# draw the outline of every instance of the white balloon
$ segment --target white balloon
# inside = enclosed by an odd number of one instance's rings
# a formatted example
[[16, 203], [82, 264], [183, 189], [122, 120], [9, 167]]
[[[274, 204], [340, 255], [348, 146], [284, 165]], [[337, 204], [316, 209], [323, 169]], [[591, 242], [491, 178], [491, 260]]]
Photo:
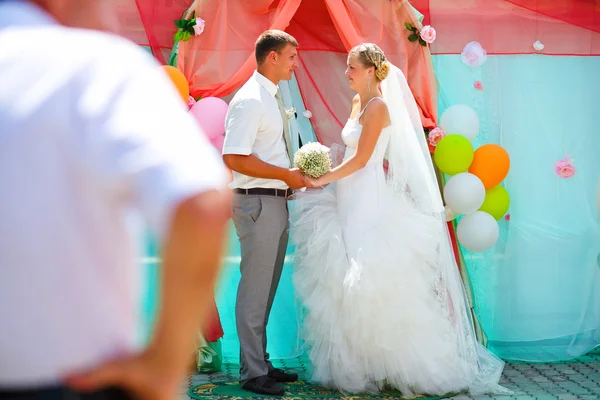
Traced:
[[488, 250], [494, 246], [499, 236], [499, 227], [497, 221], [489, 213], [478, 211], [474, 213], [467, 215], [459, 221], [457, 228], [457, 238], [463, 247], [472, 252], [482, 252]]
[[477, 114], [470, 106], [459, 104], [450, 107], [443, 112], [440, 121], [440, 127], [446, 135], [453, 134], [458, 134], [463, 136], [472, 141], [478, 135], [480, 124], [479, 119]]
[[450, 178], [443, 189], [444, 199], [447, 205], [455, 212], [459, 214], [468, 214], [477, 211], [482, 205], [485, 199], [486, 190], [483, 183], [478, 177], [468, 172], [464, 172], [455, 175]]

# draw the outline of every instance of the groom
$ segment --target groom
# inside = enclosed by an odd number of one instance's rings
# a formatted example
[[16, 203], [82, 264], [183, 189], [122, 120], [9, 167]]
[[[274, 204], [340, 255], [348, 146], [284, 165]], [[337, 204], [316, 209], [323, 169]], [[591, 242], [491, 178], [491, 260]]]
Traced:
[[308, 186], [300, 170], [290, 168], [292, 159], [288, 120], [278, 86], [280, 80], [290, 80], [297, 65], [297, 41], [287, 33], [277, 30], [270, 30], [263, 33], [256, 41], [255, 50], [257, 69], [252, 76], [241, 88], [231, 101], [226, 119], [226, 134], [223, 150], [224, 163], [233, 171], [234, 178], [231, 185], [233, 192], [232, 217], [241, 245], [241, 275], [236, 302], [236, 322], [240, 345], [241, 384], [244, 390], [267, 395], [283, 395], [284, 390], [280, 383], [297, 381], [298, 376], [273, 368], [266, 350], [266, 328], [273, 301], [281, 275], [288, 241], [288, 211], [286, 198], [291, 194], [291, 190]]

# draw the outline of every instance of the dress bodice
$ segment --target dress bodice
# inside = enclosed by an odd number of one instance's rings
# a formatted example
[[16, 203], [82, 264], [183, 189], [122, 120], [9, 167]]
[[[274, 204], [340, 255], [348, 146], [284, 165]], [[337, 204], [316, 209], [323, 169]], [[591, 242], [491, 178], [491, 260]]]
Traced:
[[[368, 105], [368, 103], [359, 114], [354, 118], [349, 118], [341, 133], [342, 139], [346, 147], [344, 159], [346, 159], [354, 154], [358, 145], [362, 131], [362, 126], [359, 122], [360, 117], [361, 117]], [[389, 143], [391, 127], [389, 126], [383, 129], [378, 140], [375, 148], [370, 158], [369, 163], [375, 163], [382, 164]]]

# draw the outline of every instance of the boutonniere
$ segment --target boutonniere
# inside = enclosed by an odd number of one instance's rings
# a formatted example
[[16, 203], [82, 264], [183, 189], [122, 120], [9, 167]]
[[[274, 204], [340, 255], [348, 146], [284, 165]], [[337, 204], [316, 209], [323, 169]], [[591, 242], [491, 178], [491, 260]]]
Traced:
[[294, 116], [295, 118], [296, 110], [294, 107], [289, 108], [291, 109], [286, 109], [285, 111], [288, 117], [288, 119], [292, 119]]

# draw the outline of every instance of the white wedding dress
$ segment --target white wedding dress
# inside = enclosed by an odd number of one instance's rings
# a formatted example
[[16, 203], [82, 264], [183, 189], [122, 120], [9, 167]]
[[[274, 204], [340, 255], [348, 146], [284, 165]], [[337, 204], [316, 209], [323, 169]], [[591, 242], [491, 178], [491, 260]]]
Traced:
[[[347, 393], [376, 392], [386, 388], [398, 389], [405, 397], [417, 394], [439, 395], [454, 392], [468, 391], [472, 393], [510, 393], [498, 384], [504, 363], [476, 341], [462, 283], [451, 251], [445, 224], [439, 217], [415, 211], [415, 194], [396, 194], [382, 166], [396, 127], [391, 125], [383, 130], [367, 166], [321, 190], [307, 190], [290, 202], [292, 242], [296, 245], [294, 283], [302, 308], [302, 332], [311, 364], [311, 381]], [[348, 121], [342, 131], [342, 138], [346, 146], [345, 159], [355, 152], [362, 130], [359, 120], [362, 113]]]

